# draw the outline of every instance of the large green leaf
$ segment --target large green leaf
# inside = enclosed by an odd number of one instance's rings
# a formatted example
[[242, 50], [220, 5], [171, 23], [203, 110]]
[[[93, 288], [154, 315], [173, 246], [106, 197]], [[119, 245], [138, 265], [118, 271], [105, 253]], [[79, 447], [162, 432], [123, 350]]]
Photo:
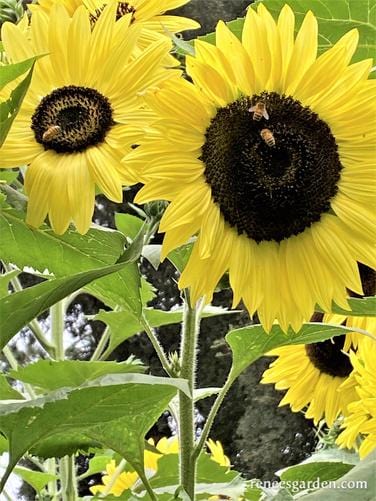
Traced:
[[27, 76], [11, 91], [9, 99], [0, 103], [0, 146], [3, 144], [14, 120], [17, 115], [30, 84], [32, 76], [34, 65], [37, 58], [35, 57], [22, 62], [10, 65], [0, 66], [0, 90], [8, 83], [14, 80], [27, 71], [28, 71]]
[[[266, 6], [276, 20], [282, 8], [287, 3], [291, 7], [295, 14], [296, 23], [295, 30], [297, 32], [301, 25], [305, 15], [311, 9], [317, 18], [319, 27], [318, 48], [318, 52], [321, 53], [327, 50], [347, 32], [353, 28], [357, 28], [360, 36], [358, 48], [352, 62], [375, 57], [376, 41], [376, 5], [374, 0], [290, 0], [287, 2], [284, 0], [258, 0], [250, 6], [255, 9], [261, 2]], [[244, 23], [244, 17], [230, 22], [226, 24], [240, 40]], [[199, 38], [213, 44], [215, 43], [215, 33], [211, 33]]]
[[350, 471], [336, 481], [332, 485], [324, 487], [312, 493], [298, 498], [307, 501], [322, 501], [323, 499], [333, 501], [374, 501], [376, 493], [376, 450]]
[[[124, 250], [125, 239], [123, 235], [118, 232], [106, 229], [92, 229], [85, 235], [80, 235], [76, 232], [68, 230], [64, 235], [57, 235], [50, 229], [45, 229], [38, 230], [29, 228], [23, 220], [23, 215], [11, 210], [5, 210], [0, 213], [0, 258], [6, 262], [11, 262], [21, 268], [30, 266], [41, 272], [47, 270], [57, 278], [64, 277], [72, 274], [99, 268], [103, 266], [115, 263]], [[118, 305], [140, 314], [141, 308], [141, 303], [139, 291], [139, 283], [140, 279], [137, 264], [131, 263], [111, 276], [106, 276], [86, 286], [86, 290], [100, 299], [106, 304], [113, 308]]]
[[230, 346], [233, 354], [233, 362], [230, 374], [230, 380], [233, 381], [239, 376], [241, 372], [263, 355], [273, 349], [281, 346], [301, 344], [309, 344], [326, 340], [334, 336], [341, 335], [351, 332], [351, 328], [319, 323], [306, 323], [297, 334], [290, 329], [287, 334], [277, 325], [273, 325], [272, 329], [270, 333], [265, 332], [261, 325], [255, 325], [234, 330], [229, 332], [226, 336], [226, 340]]
[[104, 276], [120, 271], [126, 265], [126, 261], [122, 263], [103, 267], [79, 273], [66, 277], [46, 281], [37, 285], [33, 286], [0, 299], [0, 348], [3, 348], [18, 331], [33, 319], [55, 304], [74, 292], [95, 280]]
[[110, 361], [106, 362], [92, 361], [67, 360], [62, 361], [41, 360], [10, 372], [10, 376], [14, 379], [27, 383], [47, 391], [51, 391], [66, 387], [78, 387], [84, 385], [89, 382], [109, 374], [117, 374], [143, 372], [144, 368], [137, 362], [116, 362]]
[[338, 462], [312, 462], [309, 463], [297, 465], [287, 468], [280, 476], [281, 480], [286, 483], [286, 489], [295, 494], [299, 491], [306, 490], [308, 485], [319, 479], [320, 482], [337, 480], [351, 470], [355, 466]]
[[[111, 333], [109, 344], [103, 356], [106, 357], [121, 343], [130, 337], [144, 330], [142, 323], [133, 315], [127, 311], [111, 312], [106, 312], [102, 310], [93, 318], [96, 320], [101, 320], [110, 327]], [[143, 312], [146, 319], [151, 327], [158, 327], [164, 325], [170, 325], [182, 322], [183, 308], [178, 308], [170, 311], [166, 311], [149, 308], [144, 308]], [[208, 306], [204, 308], [202, 315], [203, 318], [227, 314], [237, 313], [236, 311], [226, 310], [220, 307]]]
[[334, 304], [332, 308], [333, 313], [336, 313], [348, 316], [365, 316], [376, 317], [376, 296], [370, 296], [372, 297], [356, 298], [348, 298], [348, 302], [351, 309], [349, 310], [345, 310], [341, 308]]
[[53, 437], [75, 433], [111, 448], [126, 458], [139, 473], [143, 476], [144, 435], [163, 411], [179, 389], [188, 393], [188, 383], [183, 380], [168, 378], [161, 378], [139, 374], [119, 374], [106, 376], [94, 382], [88, 382], [86, 387], [71, 389], [60, 389], [43, 397], [18, 403], [0, 404], [0, 430], [8, 438], [10, 446], [9, 464], [1, 483], [2, 488], [15, 465], [23, 454], [44, 440], [50, 440], [50, 453], [58, 457], [67, 452], [59, 447], [61, 440], [54, 444]]

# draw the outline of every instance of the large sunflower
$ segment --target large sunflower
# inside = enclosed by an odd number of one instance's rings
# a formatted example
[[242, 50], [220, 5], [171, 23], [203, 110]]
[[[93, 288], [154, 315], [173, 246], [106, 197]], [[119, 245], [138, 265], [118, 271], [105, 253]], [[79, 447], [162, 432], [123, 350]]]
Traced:
[[150, 113], [141, 104], [138, 95], [174, 73], [162, 69], [161, 62], [168, 52], [171, 44], [166, 38], [151, 45], [136, 59], [132, 54], [137, 38], [137, 29], [127, 32], [131, 15], [115, 23], [115, 5], [107, 6], [92, 30], [86, 9], [81, 6], [71, 19], [63, 6], [57, 4], [48, 16], [42, 9], [33, 13], [31, 25], [31, 40], [16, 26], [6, 22], [2, 29], [2, 38], [7, 56], [13, 62], [24, 60], [36, 54], [48, 54], [37, 61], [31, 84], [18, 115], [1, 150], [1, 167], [12, 167], [31, 164], [26, 170], [25, 189], [29, 197], [27, 222], [37, 228], [48, 214], [54, 232], [62, 234], [72, 219], [80, 233], [88, 231], [94, 207], [95, 184], [112, 200], [118, 202], [122, 201], [122, 185], [136, 181], [120, 159], [137, 139], [142, 125]]
[[163, 256], [184, 243], [193, 235], [198, 234], [190, 259], [180, 279], [180, 287], [190, 287], [193, 300], [203, 295], [210, 300], [218, 280], [228, 269], [235, 305], [242, 298], [251, 315], [257, 310], [262, 323], [268, 331], [276, 318], [285, 330], [290, 323], [296, 331], [310, 317], [317, 302], [325, 311], [330, 311], [333, 301], [347, 309], [346, 288], [362, 294], [357, 262], [374, 265], [375, 215], [372, 206], [375, 194], [375, 176], [372, 141], [375, 135], [372, 128], [375, 106], [375, 81], [366, 81], [373, 62], [367, 60], [349, 65], [358, 43], [358, 30], [351, 30], [329, 50], [317, 58], [317, 21], [312, 13], [308, 12], [294, 41], [294, 14], [287, 5], [282, 9], [277, 23], [261, 3], [257, 12], [249, 8], [245, 21], [241, 43], [221, 21], [216, 28], [217, 47], [201, 41], [195, 41], [196, 57], [187, 57], [187, 70], [194, 84], [180, 80], [147, 98], [161, 118], [139, 148], [126, 157], [127, 165], [137, 170], [145, 186], [137, 195], [137, 202], [165, 199], [171, 202], [161, 222], [161, 230], [166, 232], [163, 247]]
[[349, 415], [345, 417], [343, 425], [344, 429], [336, 441], [340, 447], [353, 448], [359, 449], [359, 454], [362, 459], [376, 449], [376, 341], [368, 338], [361, 342], [357, 353], [351, 352], [350, 357], [354, 370], [349, 379], [342, 386], [339, 390], [344, 392], [348, 391], [348, 387], [355, 386], [357, 397], [348, 407]]

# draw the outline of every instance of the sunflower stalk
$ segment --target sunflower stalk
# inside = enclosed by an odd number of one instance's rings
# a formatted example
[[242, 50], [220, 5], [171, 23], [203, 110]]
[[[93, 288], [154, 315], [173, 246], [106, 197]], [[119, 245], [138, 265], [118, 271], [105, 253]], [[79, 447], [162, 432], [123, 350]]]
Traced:
[[74, 456], [64, 456], [60, 461], [60, 469], [61, 491], [61, 497], [62, 501], [76, 501], [77, 497], [77, 486]]
[[188, 397], [184, 392], [179, 392], [179, 415], [180, 421], [179, 425], [180, 445], [180, 485], [186, 492], [191, 499], [194, 500], [195, 494], [196, 459], [191, 455], [194, 448], [195, 438], [194, 409], [194, 399], [193, 394], [195, 386], [196, 358], [197, 344], [198, 340], [202, 305], [192, 307], [190, 299], [189, 291], [185, 290], [184, 295], [185, 299], [182, 329], [182, 334], [180, 358], [180, 364], [181, 368], [180, 377], [188, 380], [189, 389], [191, 394]]

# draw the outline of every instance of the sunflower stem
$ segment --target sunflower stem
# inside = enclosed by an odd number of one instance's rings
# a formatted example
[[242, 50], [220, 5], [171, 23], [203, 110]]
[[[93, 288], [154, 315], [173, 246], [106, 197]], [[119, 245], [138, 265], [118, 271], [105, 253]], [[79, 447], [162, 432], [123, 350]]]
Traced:
[[65, 355], [63, 338], [64, 334], [64, 301], [60, 301], [52, 306], [50, 309], [51, 329], [51, 338], [54, 346], [55, 356], [55, 360], [64, 360]]
[[223, 401], [231, 386], [232, 386], [233, 380], [228, 377], [224, 385], [218, 395], [210, 411], [198, 443], [194, 449], [192, 456], [193, 460], [196, 461], [204, 446], [209, 436], [210, 431], [218, 411]]
[[170, 364], [162, 346], [159, 341], [153, 329], [148, 322], [146, 318], [143, 313], [141, 319], [141, 323], [146, 333], [156, 352], [163, 368], [170, 377], [174, 377], [174, 374], [172, 373]]
[[195, 499], [196, 458], [192, 456], [195, 440], [194, 405], [194, 397], [196, 361], [196, 354], [199, 331], [200, 317], [201, 308], [192, 307], [190, 300], [189, 293], [186, 289], [182, 329], [182, 334], [180, 358], [180, 367], [181, 365], [180, 377], [189, 381], [188, 382], [191, 395], [189, 398], [184, 392], [179, 391], [179, 415], [180, 421], [179, 425], [180, 459], [180, 484], [191, 500]]
[[74, 456], [64, 456], [60, 461], [60, 469], [61, 491], [61, 497], [62, 501], [76, 501], [78, 496], [77, 493], [77, 489], [76, 474]]

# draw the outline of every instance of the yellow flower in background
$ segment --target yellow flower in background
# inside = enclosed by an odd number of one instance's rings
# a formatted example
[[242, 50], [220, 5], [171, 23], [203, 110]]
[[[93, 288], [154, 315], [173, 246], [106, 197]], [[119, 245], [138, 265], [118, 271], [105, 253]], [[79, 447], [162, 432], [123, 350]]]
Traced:
[[[122, 472], [116, 479], [108, 494], [112, 494], [115, 496], [120, 496], [124, 491], [128, 490], [134, 486], [137, 481], [139, 477], [136, 472]], [[116, 470], [116, 464], [114, 460], [112, 460], [106, 465], [106, 470], [107, 474], [102, 477], [102, 481], [104, 485], [95, 485], [90, 487], [90, 491], [95, 495], [99, 493], [103, 493], [106, 489], [108, 485], [112, 480], [112, 478]]]
[[[93, 494], [103, 493], [110, 482], [114, 482], [108, 493], [119, 497], [124, 491], [134, 488], [139, 478], [136, 472], [122, 472], [114, 481], [113, 476], [116, 470], [116, 463], [112, 459], [106, 466], [107, 475], [102, 476], [103, 485], [96, 485], [91, 487], [90, 490]], [[148, 440], [149, 444], [154, 445], [160, 454], [145, 450], [144, 453], [144, 462], [145, 470], [149, 470], [149, 475], [157, 472], [158, 468], [158, 461], [163, 455], [175, 454], [179, 454], [179, 443], [177, 435], [169, 438], [164, 437], [155, 444], [153, 439]], [[209, 439], [207, 445], [211, 453], [211, 458], [216, 462], [222, 466], [231, 467], [229, 458], [224, 455], [223, 447], [220, 442]]]
[[132, 16], [124, 16], [121, 21], [115, 22], [115, 5], [107, 6], [92, 30], [85, 7], [79, 8], [71, 19], [63, 6], [55, 5], [49, 16], [41, 9], [33, 13], [31, 25], [31, 40], [15, 25], [6, 22], [2, 28], [2, 38], [7, 56], [14, 63], [39, 54], [48, 54], [36, 62], [32, 81], [18, 115], [0, 152], [0, 166], [4, 168], [26, 165], [25, 190], [29, 198], [26, 223], [38, 228], [48, 214], [52, 227], [56, 233], [64, 233], [70, 222], [74, 222], [80, 233], [85, 233], [89, 228], [93, 211], [96, 185], [110, 200], [122, 202], [122, 185], [137, 181], [121, 159], [137, 138], [151, 113], [140, 100], [139, 94], [174, 74], [161, 68], [161, 62], [167, 55], [171, 44], [166, 38], [151, 45], [135, 59], [132, 52], [137, 40], [138, 30], [127, 31]]
[[329, 312], [333, 302], [347, 309], [346, 288], [362, 295], [357, 261], [374, 267], [375, 213], [372, 207], [375, 197], [375, 178], [373, 144], [376, 82], [367, 80], [372, 64], [371, 60], [349, 64], [358, 44], [358, 30], [351, 30], [329, 50], [317, 57], [317, 19], [308, 12], [294, 41], [294, 14], [287, 5], [282, 9], [277, 23], [261, 3], [257, 11], [249, 9], [245, 20], [241, 43], [222, 21], [217, 24], [215, 46], [196, 39], [195, 44], [196, 57], [187, 57], [187, 71], [194, 84], [183, 80], [167, 83], [161, 91], [146, 97], [160, 118], [139, 147], [125, 157], [125, 163], [139, 172], [139, 179], [145, 184], [136, 197], [138, 204], [162, 198], [171, 202], [161, 221], [160, 230], [164, 232], [163, 257], [198, 234], [188, 263], [179, 281], [180, 288], [190, 287], [193, 301], [204, 295], [209, 303], [219, 279], [228, 270], [235, 307], [242, 298], [251, 316], [256, 310], [265, 329], [269, 331], [276, 318], [285, 331], [290, 324], [295, 331], [312, 316], [316, 303]]
[[357, 353], [351, 352], [350, 357], [354, 370], [349, 379], [340, 389], [340, 391], [347, 391], [347, 386], [351, 385], [356, 387], [357, 398], [348, 407], [349, 415], [346, 416], [343, 423], [343, 430], [337, 439], [337, 443], [341, 448], [345, 447], [349, 449], [354, 448], [359, 450], [361, 460], [376, 449], [376, 341], [366, 338], [360, 343]]
[[[199, 23], [191, 19], [179, 16], [170, 15], [166, 15], [165, 12], [184, 5], [191, 0], [131, 0], [127, 2], [116, 2], [117, 6], [116, 10], [118, 19], [123, 16], [129, 14], [131, 15], [131, 23], [139, 26], [143, 29], [140, 39], [143, 46], [151, 39], [155, 40], [155, 34], [158, 33], [165, 36], [167, 31], [174, 34], [186, 30], [196, 29], [200, 27]], [[63, 4], [71, 17], [80, 6], [85, 5], [91, 14], [92, 21], [96, 21], [99, 17], [105, 5], [112, 2], [99, 0], [39, 0], [37, 4], [30, 5], [29, 7], [33, 12], [40, 8], [49, 13], [55, 4]]]
[[211, 459], [216, 462], [220, 465], [226, 467], [231, 467], [231, 463], [229, 459], [224, 453], [223, 447], [222, 445], [219, 441], [215, 441], [211, 439], [209, 439], [206, 443], [207, 446], [211, 454]]
[[344, 336], [338, 336], [330, 340], [320, 343], [315, 343], [307, 345], [294, 345], [278, 348], [268, 353], [268, 355], [278, 357], [264, 373], [261, 381], [264, 385], [272, 382], [277, 390], [288, 390], [279, 404], [281, 406], [288, 404], [293, 412], [298, 412], [306, 409], [305, 417], [313, 420], [316, 426], [322, 418], [331, 427], [339, 414], [345, 414], [348, 404], [356, 400], [356, 394], [353, 386], [348, 387], [346, 391], [339, 392], [340, 385], [349, 377], [352, 370], [350, 359], [342, 352], [344, 340]]

